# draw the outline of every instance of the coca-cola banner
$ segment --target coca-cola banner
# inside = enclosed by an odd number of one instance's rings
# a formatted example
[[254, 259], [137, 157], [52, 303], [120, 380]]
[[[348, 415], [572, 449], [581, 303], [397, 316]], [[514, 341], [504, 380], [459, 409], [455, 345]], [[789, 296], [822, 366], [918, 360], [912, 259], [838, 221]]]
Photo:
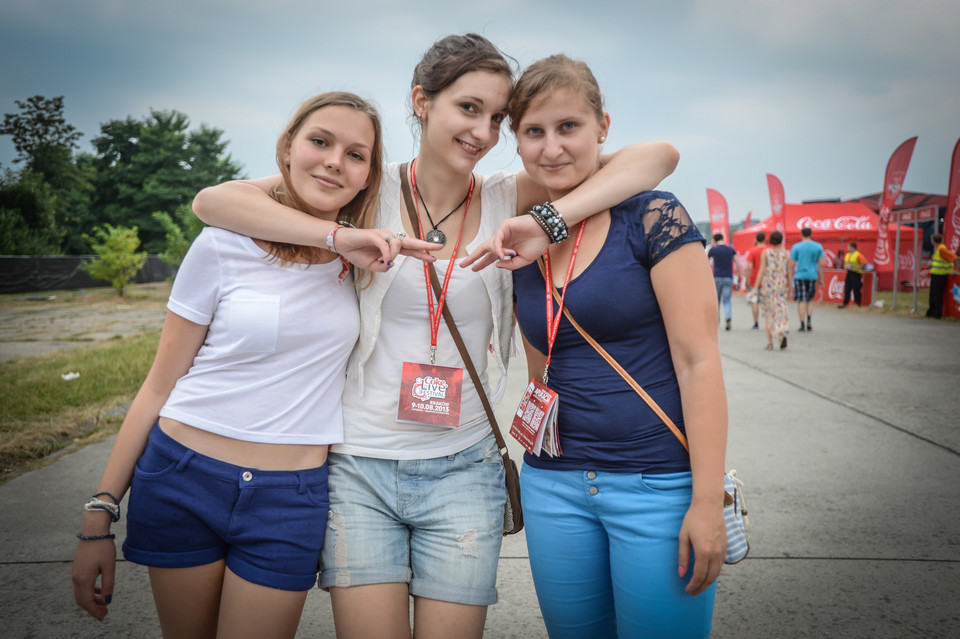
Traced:
[[948, 275], [947, 280], [944, 298], [943, 312], [945, 316], [952, 317], [960, 319], [960, 275]]
[[745, 219], [744, 224], [744, 228], [746, 228], [750, 226], [751, 225], [752, 211], [749, 211]]
[[905, 141], [897, 148], [889, 159], [885, 174], [884, 187], [879, 210], [879, 218], [877, 228], [877, 242], [875, 254], [875, 261], [878, 268], [885, 268], [891, 265], [892, 253], [887, 226], [889, 222], [890, 213], [902, 189], [917, 138], [913, 137]]
[[767, 180], [772, 212], [776, 230], [783, 232], [785, 228], [784, 213], [785, 197], [783, 185], [777, 177], [768, 173], [766, 176]]
[[953, 149], [951, 164], [948, 197], [943, 232], [944, 242], [950, 251], [957, 253], [960, 248], [960, 138]]
[[724, 237], [725, 241], [730, 242], [729, 221], [727, 204], [725, 199], [717, 190], [706, 188], [711, 234], [712, 235], [719, 233]]

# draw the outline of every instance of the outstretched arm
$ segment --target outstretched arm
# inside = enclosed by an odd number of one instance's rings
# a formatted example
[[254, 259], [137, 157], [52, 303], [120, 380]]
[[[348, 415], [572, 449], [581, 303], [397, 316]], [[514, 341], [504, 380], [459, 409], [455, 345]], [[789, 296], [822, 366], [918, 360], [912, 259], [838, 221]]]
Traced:
[[690, 567], [691, 551], [695, 559], [692, 576], [685, 589], [691, 596], [701, 593], [717, 579], [723, 564], [726, 545], [726, 530], [723, 509], [723, 483], [727, 430], [727, 405], [716, 328], [718, 314], [715, 289], [704, 252], [698, 243], [689, 243], [675, 250], [651, 269], [651, 280], [663, 317], [680, 391], [685, 430], [687, 435], [693, 479], [693, 497], [680, 529], [679, 573], [683, 577]]
[[[320, 247], [325, 247], [328, 234], [338, 226], [335, 222], [318, 218], [281, 204], [267, 194], [280, 181], [280, 175], [252, 180], [232, 181], [203, 189], [194, 199], [193, 211], [205, 223], [264, 240]], [[389, 239], [397, 235], [388, 230], [342, 228], [337, 231], [334, 239], [336, 251], [358, 267], [372, 271], [385, 271], [391, 266], [397, 255], [401, 253], [427, 261], [435, 260], [424, 250], [435, 250], [442, 247], [409, 237], [399, 241]]]
[[[571, 227], [590, 216], [610, 208], [637, 194], [652, 189], [673, 172], [679, 160], [679, 152], [667, 142], [633, 143], [613, 154], [601, 156], [602, 168], [591, 176], [573, 191], [552, 203]], [[549, 240], [537, 222], [530, 215], [519, 215], [502, 224], [496, 235], [476, 249], [462, 264], [479, 270], [498, 260], [498, 266], [512, 270], [533, 262], [546, 250]], [[526, 213], [533, 205], [544, 202], [547, 197], [546, 191], [534, 182], [524, 170], [517, 174], [518, 202], [518, 214]]]
[[[170, 393], [179, 378], [186, 374], [192, 364], [207, 333], [207, 326], [196, 324], [168, 311], [155, 359], [148, 376], [130, 407], [122, 425], [96, 493], [109, 493], [121, 501], [129, 487], [136, 463], [145, 448], [149, 433]], [[96, 619], [102, 620], [108, 611], [107, 603], [114, 591], [116, 551], [112, 538], [90, 541], [79, 540], [72, 567], [73, 588], [76, 602]], [[81, 530], [82, 535], [91, 537], [109, 534], [112, 520], [110, 514], [96, 509], [85, 513]]]

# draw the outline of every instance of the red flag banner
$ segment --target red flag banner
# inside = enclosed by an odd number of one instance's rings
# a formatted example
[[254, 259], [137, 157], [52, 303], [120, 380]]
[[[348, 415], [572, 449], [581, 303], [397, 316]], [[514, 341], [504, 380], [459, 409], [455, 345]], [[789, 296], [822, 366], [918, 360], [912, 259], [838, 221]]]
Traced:
[[892, 263], [890, 245], [887, 227], [889, 223], [890, 213], [901, 192], [917, 137], [915, 136], [902, 143], [894, 152], [889, 159], [885, 174], [884, 185], [879, 210], [877, 243], [875, 254], [875, 264], [878, 269], [885, 267], [889, 268]]
[[960, 247], [960, 139], [958, 139], [953, 151], [951, 164], [946, 216], [944, 221], [943, 240], [948, 249], [956, 254]]
[[751, 225], [752, 211], [749, 211], [747, 215], [744, 222], [744, 228], [746, 228], [750, 226]]
[[713, 189], [707, 188], [707, 196], [711, 235], [719, 233], [724, 237], [725, 241], [730, 242], [728, 212], [728, 208], [725, 198], [717, 191]]
[[772, 174], [766, 174], [773, 218], [774, 218], [775, 228], [783, 233], [785, 229], [784, 216], [785, 195], [783, 186], [780, 180]]

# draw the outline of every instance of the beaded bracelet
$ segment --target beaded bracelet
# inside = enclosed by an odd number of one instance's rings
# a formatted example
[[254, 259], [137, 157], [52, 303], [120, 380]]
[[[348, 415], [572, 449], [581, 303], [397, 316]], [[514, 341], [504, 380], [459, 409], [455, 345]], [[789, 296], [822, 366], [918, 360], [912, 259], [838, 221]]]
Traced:
[[551, 243], [557, 244], [565, 240], [569, 237], [569, 230], [562, 216], [556, 208], [549, 202], [546, 202], [542, 205], [534, 206], [532, 210], [528, 212], [538, 223], [543, 228]]
[[116, 503], [111, 503], [100, 499], [95, 496], [84, 505], [84, 510], [88, 511], [101, 510], [110, 514], [113, 521], [116, 522], [120, 520], [120, 506]]
[[335, 236], [338, 230], [344, 228], [343, 225], [337, 224], [339, 225], [330, 230], [326, 237], [326, 248], [330, 251], [336, 253], [335, 244]]
[[76, 537], [83, 541], [91, 541], [109, 539], [115, 539], [116, 535], [112, 533], [109, 533], [104, 535], [86, 536], [81, 533], [77, 533]]

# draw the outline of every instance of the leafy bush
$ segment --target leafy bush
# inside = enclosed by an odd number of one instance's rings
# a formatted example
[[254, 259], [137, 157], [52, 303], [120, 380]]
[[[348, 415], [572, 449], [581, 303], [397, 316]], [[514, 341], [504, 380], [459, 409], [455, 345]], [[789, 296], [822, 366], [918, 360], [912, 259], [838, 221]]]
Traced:
[[137, 252], [140, 245], [137, 227], [114, 226], [106, 222], [102, 227], [98, 226], [93, 229], [94, 237], [84, 234], [84, 240], [90, 244], [98, 257], [85, 264], [82, 268], [95, 279], [107, 282], [122, 296], [125, 286], [131, 282], [145, 263], [147, 255], [145, 251]]

